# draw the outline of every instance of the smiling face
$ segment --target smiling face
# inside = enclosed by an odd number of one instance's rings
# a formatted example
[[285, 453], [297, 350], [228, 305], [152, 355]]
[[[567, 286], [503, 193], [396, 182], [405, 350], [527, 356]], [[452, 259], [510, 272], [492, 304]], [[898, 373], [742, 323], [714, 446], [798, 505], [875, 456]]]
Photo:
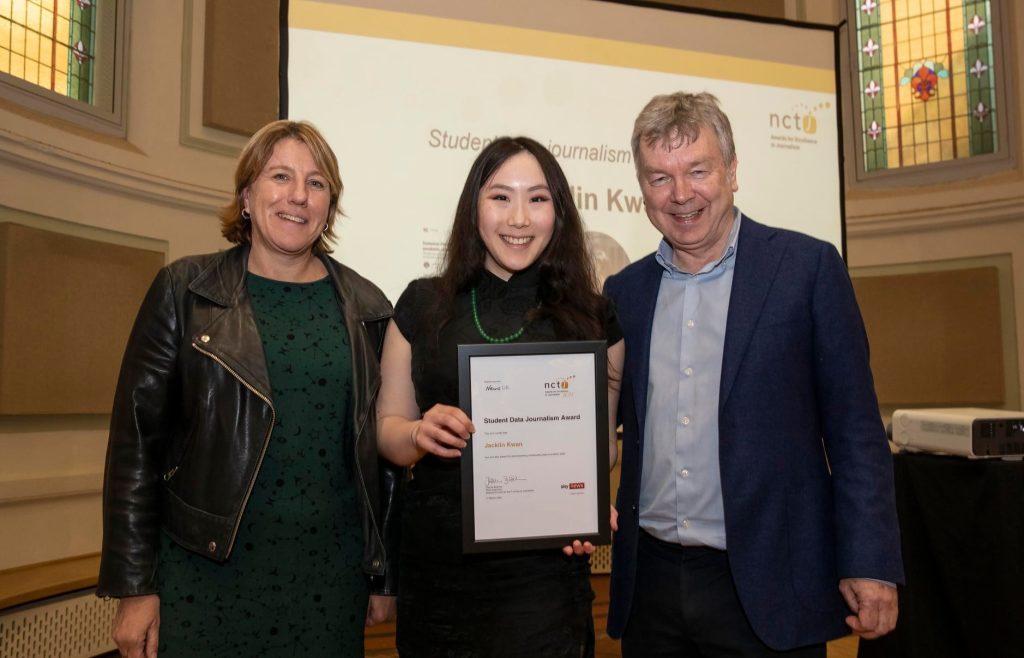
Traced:
[[555, 225], [555, 208], [546, 178], [536, 158], [525, 150], [507, 159], [484, 184], [479, 193], [478, 228], [486, 249], [485, 266], [487, 270], [507, 281], [513, 273], [526, 269], [537, 260], [551, 241]]
[[695, 141], [671, 140], [667, 143], [641, 144], [638, 176], [649, 219], [673, 249], [673, 259], [677, 267], [688, 272], [696, 272], [723, 253], [734, 221], [733, 196], [738, 189], [736, 178], [737, 160], [725, 163], [713, 129], [703, 128]]
[[310, 255], [313, 246], [326, 226], [331, 202], [331, 196], [327, 179], [319, 170], [310, 150], [302, 141], [288, 137], [277, 142], [266, 165], [251, 184], [243, 192], [243, 206], [251, 216], [252, 225], [251, 240], [252, 256], [259, 260]]

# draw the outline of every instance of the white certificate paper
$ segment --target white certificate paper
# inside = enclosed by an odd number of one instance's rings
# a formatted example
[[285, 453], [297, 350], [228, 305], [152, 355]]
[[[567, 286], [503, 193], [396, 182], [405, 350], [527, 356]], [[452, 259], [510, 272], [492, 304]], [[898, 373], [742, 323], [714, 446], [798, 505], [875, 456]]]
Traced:
[[[608, 493], [607, 381], [605, 344], [597, 341], [489, 346], [460, 346], [460, 389], [476, 430], [463, 456], [464, 549], [468, 551], [504, 550], [564, 545], [576, 539], [607, 543]], [[477, 353], [465, 357], [467, 369], [462, 368], [464, 350]]]

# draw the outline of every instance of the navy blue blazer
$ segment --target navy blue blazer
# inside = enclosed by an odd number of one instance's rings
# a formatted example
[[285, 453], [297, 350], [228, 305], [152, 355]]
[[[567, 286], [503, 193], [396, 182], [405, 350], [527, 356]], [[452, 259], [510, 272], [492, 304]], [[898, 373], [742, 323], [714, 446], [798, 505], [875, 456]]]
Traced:
[[[772, 649], [784, 650], [849, 634], [844, 618], [850, 613], [837, 588], [841, 578], [860, 577], [903, 583], [903, 576], [890, 454], [873, 387], [866, 334], [844, 262], [832, 245], [799, 233], [767, 227], [744, 216], [740, 230], [724, 345], [719, 408], [719, 455], [729, 561], [742, 606], [757, 636]], [[624, 433], [617, 506], [619, 530], [614, 536], [608, 634], [619, 638], [626, 626], [634, 593], [639, 501], [652, 323], [663, 270], [651, 254], [606, 281], [605, 292], [614, 301], [627, 344], [619, 411]]]

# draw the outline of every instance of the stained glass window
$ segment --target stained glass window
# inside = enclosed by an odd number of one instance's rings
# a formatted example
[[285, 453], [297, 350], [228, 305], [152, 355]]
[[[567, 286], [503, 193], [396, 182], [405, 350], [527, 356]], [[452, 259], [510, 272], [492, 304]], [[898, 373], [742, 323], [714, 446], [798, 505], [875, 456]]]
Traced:
[[88, 103], [93, 102], [96, 19], [95, 4], [103, 0], [0, 0], [0, 71], [68, 97]]
[[995, 33], [990, 0], [851, 0], [854, 6], [859, 78], [860, 122], [864, 169], [869, 172], [947, 161], [994, 153], [998, 150], [996, 86], [994, 51]]

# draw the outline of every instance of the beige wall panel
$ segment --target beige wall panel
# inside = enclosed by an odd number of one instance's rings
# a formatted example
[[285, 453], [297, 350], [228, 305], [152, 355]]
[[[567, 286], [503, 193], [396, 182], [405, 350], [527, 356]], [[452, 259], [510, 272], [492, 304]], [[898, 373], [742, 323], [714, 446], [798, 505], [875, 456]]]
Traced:
[[879, 401], [882, 406], [966, 406], [1001, 407], [1005, 399], [998, 271], [995, 267], [978, 268], [854, 278], [853, 282], [871, 343], [871, 362]]
[[106, 417], [59, 417], [50, 421], [24, 416], [17, 418], [0, 418], [0, 525], [0, 570], [99, 551], [101, 546], [101, 492], [107, 436]]
[[0, 569], [10, 568], [93, 553], [100, 551], [101, 537], [101, 517], [102, 495], [97, 493], [11, 503], [2, 507], [3, 523], [0, 536]]
[[46, 414], [108, 414], [121, 357], [136, 312], [148, 286], [164, 261], [164, 253], [111, 244], [4, 222], [0, 228], [0, 415]]
[[206, 29], [205, 38], [203, 124], [207, 126], [248, 136], [267, 123], [278, 118], [279, 110], [278, 80], [280, 39], [278, 2], [253, 2], [249, 0], [219, 0], [206, 3]]

